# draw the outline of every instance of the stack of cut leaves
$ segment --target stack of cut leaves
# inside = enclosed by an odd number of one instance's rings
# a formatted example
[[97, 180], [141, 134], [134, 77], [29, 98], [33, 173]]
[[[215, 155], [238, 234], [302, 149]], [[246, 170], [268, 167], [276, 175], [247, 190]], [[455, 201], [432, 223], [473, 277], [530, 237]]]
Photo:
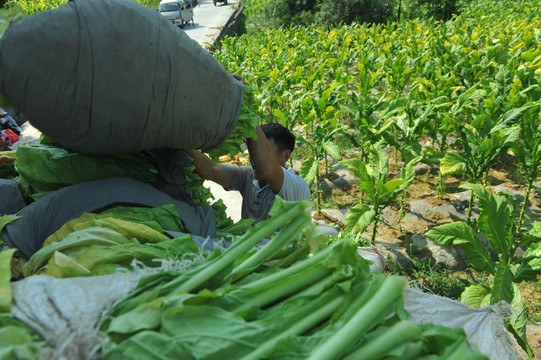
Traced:
[[[13, 151], [1, 153], [2, 158], [8, 159], [4, 162], [0, 161], [0, 172], [3, 178], [14, 178], [27, 202], [32, 202], [64, 187], [90, 181], [107, 178], [120, 177], [131, 178], [144, 183], [151, 183], [158, 178], [158, 168], [151, 158], [143, 153], [139, 153], [99, 156], [83, 154], [72, 150], [66, 149], [50, 142], [47, 137], [42, 136], [42, 143], [28, 146], [22, 146]], [[193, 204], [204, 208], [211, 205], [213, 198], [209, 188], [203, 186], [203, 179], [195, 172], [193, 163], [189, 162], [182, 166], [186, 179], [186, 192]], [[234, 225], [232, 220], [227, 216], [225, 206], [220, 199], [212, 204], [213, 209], [216, 216], [217, 228], [222, 233]]]
[[68, 222], [46, 239], [41, 249], [32, 255], [20, 270], [25, 277], [35, 274], [44, 274], [59, 278], [111, 274], [123, 269], [128, 270], [132, 269], [135, 261], [139, 266], [158, 267], [165, 261], [179, 261], [192, 262], [200, 256], [201, 250], [193, 241], [189, 234], [172, 239], [163, 234], [163, 229], [178, 232], [183, 232], [183, 225], [174, 205], [164, 205], [152, 208], [132, 207], [119, 206], [105, 211], [99, 214], [85, 213], [79, 217]]
[[[222, 253], [218, 250], [183, 273], [164, 272], [143, 278], [136, 289], [124, 299], [116, 304], [102, 320], [101, 328], [112, 340], [102, 354], [104, 359], [331, 359], [486, 359], [472, 348], [461, 328], [453, 330], [431, 324], [415, 325], [407, 320], [408, 315], [403, 306], [403, 291], [406, 285], [403, 279], [370, 272], [368, 262], [358, 255], [352, 241], [344, 239], [327, 246], [319, 245], [325, 238], [312, 229], [309, 207], [305, 202], [288, 202], [277, 200], [272, 210], [270, 219], [259, 223], [238, 238]], [[268, 237], [269, 241], [255, 250], [255, 246]], [[310, 256], [306, 256], [311, 248], [319, 248]]]
[[15, 167], [18, 175], [16, 179], [26, 196], [36, 200], [52, 192], [67, 186], [89, 181], [115, 177], [122, 177], [131, 178], [146, 183], [150, 183], [157, 179], [158, 173], [156, 166], [151, 158], [141, 153], [125, 154], [102, 156], [89, 155], [66, 149], [55, 144], [49, 143], [44, 136], [41, 144], [19, 147], [16, 151]]
[[15, 249], [11, 249], [0, 252], [0, 359], [33, 359], [37, 358], [39, 354], [47, 345], [45, 341], [29, 326], [13, 316], [10, 312], [10, 308], [12, 300], [11, 279], [11, 262]]

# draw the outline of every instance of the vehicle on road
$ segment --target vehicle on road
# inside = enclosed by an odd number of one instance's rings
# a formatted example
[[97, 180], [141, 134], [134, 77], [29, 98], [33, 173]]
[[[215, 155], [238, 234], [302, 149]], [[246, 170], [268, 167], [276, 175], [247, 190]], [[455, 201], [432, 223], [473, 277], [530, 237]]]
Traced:
[[221, 3], [220, 2], [225, 4], [226, 5], [228, 4], [228, 0], [213, 0], [214, 7], [215, 5], [216, 7], [217, 3]]
[[194, 23], [193, 16], [193, 6], [191, 0], [162, 0], [159, 5], [158, 11], [165, 17], [175, 25], [182, 28], [190, 22]]

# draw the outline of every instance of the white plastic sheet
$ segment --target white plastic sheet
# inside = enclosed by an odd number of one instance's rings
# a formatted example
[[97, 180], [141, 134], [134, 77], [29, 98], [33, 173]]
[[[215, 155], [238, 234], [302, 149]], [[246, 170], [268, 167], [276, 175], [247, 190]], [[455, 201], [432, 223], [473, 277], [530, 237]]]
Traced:
[[415, 323], [432, 323], [452, 328], [463, 328], [468, 337], [469, 341], [477, 346], [480, 352], [490, 357], [491, 360], [511, 360], [518, 359], [515, 347], [516, 343], [510, 334], [506, 329], [504, 320], [511, 312], [510, 306], [505, 303], [481, 308], [472, 308], [455, 300], [423, 292], [417, 289], [407, 288], [404, 293], [405, 308], [412, 316], [411, 320]]
[[40, 359], [62, 360], [93, 359], [99, 359], [100, 348], [107, 343], [107, 338], [98, 331], [97, 323], [103, 311], [111, 307], [115, 302], [124, 297], [137, 285], [141, 275], [129, 273], [99, 276], [84, 278], [77, 278], [59, 279], [43, 275], [32, 276], [12, 284], [13, 293], [12, 314], [31, 327], [43, 337], [51, 347], [41, 355]]

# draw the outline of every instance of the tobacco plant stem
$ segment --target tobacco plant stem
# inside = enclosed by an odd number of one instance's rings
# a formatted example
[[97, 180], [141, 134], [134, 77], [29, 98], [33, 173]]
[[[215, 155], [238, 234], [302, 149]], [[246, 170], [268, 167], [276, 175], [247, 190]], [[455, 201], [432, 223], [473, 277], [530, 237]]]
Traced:
[[213, 276], [224, 270], [227, 266], [235, 261], [238, 257], [243, 255], [253, 248], [261, 240], [289, 222], [304, 212], [307, 206], [305, 202], [300, 202], [273, 219], [272, 218], [266, 223], [261, 226], [246, 239], [238, 239], [238, 245], [235, 244], [226, 251], [214, 262], [197, 273], [186, 281], [179, 285], [174, 292], [190, 292], [203, 284]]
[[305, 226], [310, 222], [311, 218], [309, 213], [305, 212], [294, 219], [274, 238], [273, 238], [264, 246], [232, 270], [230, 276], [236, 280], [255, 267], [259, 266], [263, 262], [285, 246], [288, 243], [295, 239]]
[[524, 194], [524, 199], [521, 205], [521, 208], [518, 220], [517, 219], [517, 224], [516, 233], [517, 235], [521, 233], [521, 229], [524, 221], [525, 212], [527, 207], [529, 196], [530, 193], [533, 185], [534, 177], [530, 177], [528, 181], [528, 185], [526, 190]]
[[275, 346], [278, 341], [290, 336], [301, 335], [329, 317], [337, 310], [344, 300], [345, 296], [339, 296], [319, 308], [308, 316], [305, 317], [291, 326], [286, 330], [275, 337], [270, 339], [261, 345], [256, 349], [242, 358], [240, 360], [258, 360], [264, 358], [265, 354]]
[[473, 204], [475, 197], [475, 196], [472, 190], [470, 197], [468, 210], [467, 223], [468, 225], [472, 226], [472, 218]]
[[369, 360], [376, 360], [385, 357], [389, 351], [406, 343], [409, 342], [420, 339], [422, 332], [421, 328], [407, 320], [403, 320], [393, 325], [381, 334], [363, 345], [353, 352], [344, 358], [344, 360], [354, 360], [358, 359]]
[[[365, 304], [360, 307], [360, 308], [347, 323], [324, 343], [313, 351], [309, 360], [331, 360], [340, 359], [353, 345], [357, 341], [368, 331], [376, 325], [374, 322], [390, 306], [398, 299], [402, 296], [406, 283], [403, 279], [396, 277], [388, 277], [379, 288]], [[355, 303], [351, 305], [355, 307]]]
[[255, 307], [263, 308], [284, 297], [298, 292], [328, 276], [332, 271], [331, 269], [323, 267], [314, 267], [294, 276], [281, 279], [282, 280], [268, 290], [258, 291], [256, 295], [249, 301], [248, 301], [234, 311], [241, 312], [250, 308]]

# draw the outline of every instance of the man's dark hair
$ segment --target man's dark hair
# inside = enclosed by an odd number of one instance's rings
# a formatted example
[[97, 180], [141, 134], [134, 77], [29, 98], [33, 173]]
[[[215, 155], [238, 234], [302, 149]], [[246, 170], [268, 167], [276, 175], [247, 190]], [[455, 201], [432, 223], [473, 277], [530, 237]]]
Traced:
[[269, 139], [274, 139], [274, 143], [276, 144], [279, 151], [289, 150], [293, 151], [295, 147], [295, 136], [289, 129], [282, 125], [277, 123], [269, 123], [261, 125], [261, 129], [265, 135]]

